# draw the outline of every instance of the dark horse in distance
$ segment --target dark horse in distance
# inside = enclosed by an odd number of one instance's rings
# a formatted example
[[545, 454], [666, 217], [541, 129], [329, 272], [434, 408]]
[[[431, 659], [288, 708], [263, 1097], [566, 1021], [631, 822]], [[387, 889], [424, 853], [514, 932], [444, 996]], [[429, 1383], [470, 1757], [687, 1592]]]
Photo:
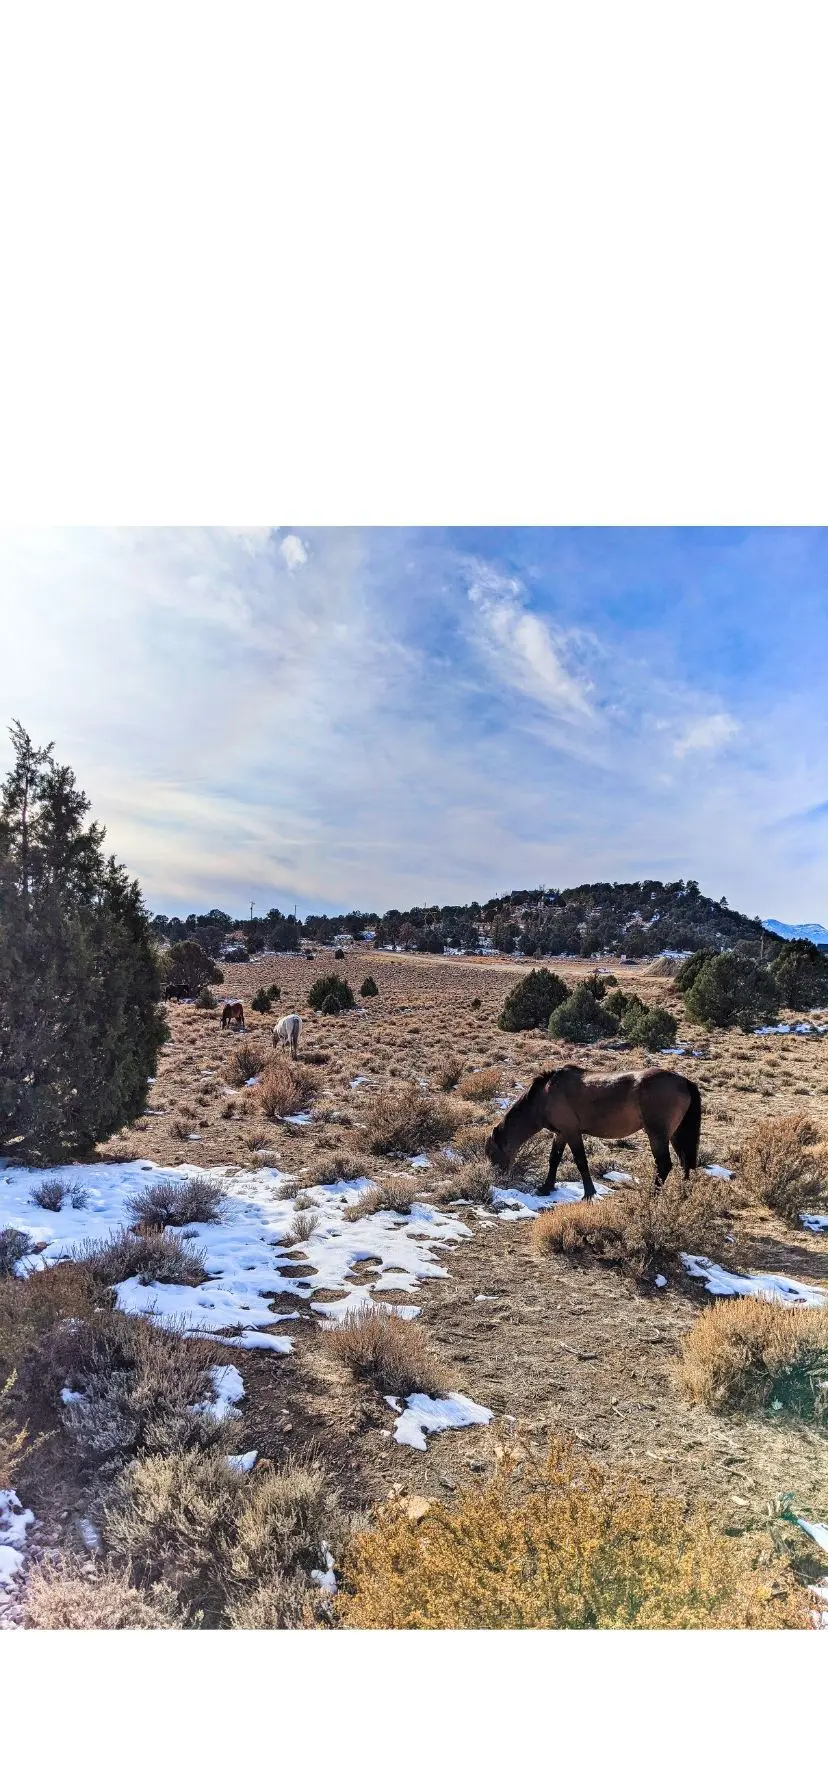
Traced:
[[570, 1065], [537, 1076], [526, 1093], [514, 1103], [485, 1141], [488, 1159], [501, 1173], [506, 1171], [522, 1145], [545, 1127], [554, 1135], [548, 1173], [538, 1193], [545, 1195], [553, 1190], [561, 1157], [568, 1144], [584, 1184], [584, 1199], [591, 1199], [595, 1193], [584, 1145], [584, 1133], [601, 1138], [622, 1138], [645, 1129], [652, 1150], [658, 1179], [663, 1183], [671, 1172], [670, 1143], [675, 1147], [685, 1180], [696, 1166], [701, 1123], [701, 1096], [697, 1085], [677, 1072], [658, 1069], [610, 1078], [587, 1078], [580, 1066]]

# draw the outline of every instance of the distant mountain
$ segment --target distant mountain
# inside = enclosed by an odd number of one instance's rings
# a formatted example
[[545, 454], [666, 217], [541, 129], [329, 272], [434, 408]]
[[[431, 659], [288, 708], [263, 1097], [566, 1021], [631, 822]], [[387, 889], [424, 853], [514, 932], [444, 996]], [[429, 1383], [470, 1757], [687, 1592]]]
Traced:
[[771, 918], [763, 920], [763, 926], [768, 930], [786, 939], [802, 938], [807, 939], [820, 946], [828, 947], [828, 928], [817, 922], [790, 924]]

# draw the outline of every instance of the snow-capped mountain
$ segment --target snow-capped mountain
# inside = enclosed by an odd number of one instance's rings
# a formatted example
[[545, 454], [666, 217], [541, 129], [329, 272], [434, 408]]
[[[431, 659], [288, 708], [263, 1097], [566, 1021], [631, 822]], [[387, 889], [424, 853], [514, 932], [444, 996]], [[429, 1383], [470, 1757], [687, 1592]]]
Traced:
[[807, 939], [820, 946], [828, 946], [828, 928], [817, 922], [791, 924], [770, 918], [763, 921], [763, 927], [787, 939], [800, 938]]

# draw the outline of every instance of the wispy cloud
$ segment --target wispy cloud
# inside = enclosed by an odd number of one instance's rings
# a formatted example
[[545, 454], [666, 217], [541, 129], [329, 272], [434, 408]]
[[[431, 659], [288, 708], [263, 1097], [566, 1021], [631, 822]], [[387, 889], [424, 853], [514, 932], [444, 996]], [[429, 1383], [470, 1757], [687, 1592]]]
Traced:
[[590, 682], [577, 676], [565, 663], [565, 642], [552, 626], [529, 608], [520, 581], [502, 576], [485, 563], [476, 562], [467, 593], [477, 616], [474, 638], [495, 676], [505, 685], [540, 704], [554, 716], [589, 718], [592, 713], [589, 700]]
[[677, 757], [683, 757], [690, 753], [699, 752], [713, 754], [723, 747], [739, 733], [739, 724], [730, 716], [721, 712], [699, 718], [687, 728], [674, 744], [674, 752]]
[[279, 550], [289, 571], [295, 571], [306, 564], [308, 556], [307, 551], [300, 537], [294, 534], [287, 534], [282, 539], [279, 545]]

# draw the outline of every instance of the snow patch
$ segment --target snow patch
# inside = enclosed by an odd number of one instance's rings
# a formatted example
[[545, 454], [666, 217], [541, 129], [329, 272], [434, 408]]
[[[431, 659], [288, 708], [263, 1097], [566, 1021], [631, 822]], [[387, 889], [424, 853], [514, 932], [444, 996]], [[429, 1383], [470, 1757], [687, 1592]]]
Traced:
[[426, 1450], [426, 1433], [434, 1433], [449, 1429], [488, 1424], [494, 1415], [490, 1410], [461, 1394], [453, 1394], [436, 1399], [421, 1393], [414, 1393], [406, 1399], [406, 1408], [395, 1421], [394, 1432], [397, 1443], [421, 1450]]
[[18, 1497], [13, 1489], [0, 1490], [0, 1586], [9, 1590], [23, 1565], [28, 1527], [34, 1522], [34, 1514], [28, 1509], [24, 1510]]
[[704, 1280], [709, 1293], [715, 1296], [752, 1296], [789, 1305], [817, 1307], [828, 1303], [828, 1291], [781, 1276], [767, 1275], [740, 1275], [726, 1270], [705, 1257], [682, 1254], [682, 1263], [688, 1274]]

